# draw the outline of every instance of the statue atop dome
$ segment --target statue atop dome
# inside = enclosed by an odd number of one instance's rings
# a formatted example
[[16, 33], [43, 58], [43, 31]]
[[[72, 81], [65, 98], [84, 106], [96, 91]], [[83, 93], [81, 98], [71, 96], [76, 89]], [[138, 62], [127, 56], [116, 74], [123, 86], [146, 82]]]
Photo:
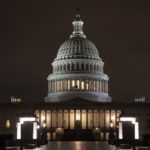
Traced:
[[78, 8], [77, 6], [75, 13], [75, 19], [73, 20], [77, 21], [81, 21], [80, 10], [79, 6]]

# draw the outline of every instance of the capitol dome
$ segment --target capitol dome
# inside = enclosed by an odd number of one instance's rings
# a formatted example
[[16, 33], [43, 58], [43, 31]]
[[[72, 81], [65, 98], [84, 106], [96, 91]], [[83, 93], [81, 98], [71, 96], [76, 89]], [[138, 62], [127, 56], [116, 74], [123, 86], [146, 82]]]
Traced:
[[53, 69], [53, 73], [48, 76], [48, 94], [46, 98], [45, 99], [46, 102], [61, 102], [73, 99], [77, 97], [80, 98], [91, 101], [100, 102], [111, 102], [111, 98], [108, 93], [108, 82], [109, 78], [103, 71], [104, 62], [102, 60], [99, 56], [98, 50], [95, 45], [94, 43], [87, 39], [85, 34], [83, 32], [82, 27], [84, 23], [81, 19], [79, 11], [77, 11], [75, 15], [75, 19], [72, 24], [73, 24], [73, 33], [71, 34], [69, 39], [62, 43], [58, 51], [57, 56], [52, 64]]
[[68, 40], [65, 41], [60, 47], [58, 51], [58, 52], [57, 56], [55, 60], [72, 59], [80, 58], [78, 59], [82, 58], [89, 59], [100, 60], [99, 54], [97, 49], [94, 43], [89, 40], [88, 39], [83, 37], [77, 36], [78, 37], [73, 37]]

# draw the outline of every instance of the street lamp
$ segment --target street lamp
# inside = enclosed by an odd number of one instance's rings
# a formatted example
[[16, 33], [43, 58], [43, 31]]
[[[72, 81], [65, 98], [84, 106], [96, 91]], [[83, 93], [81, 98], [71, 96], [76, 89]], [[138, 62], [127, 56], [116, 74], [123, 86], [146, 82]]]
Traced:
[[114, 126], [113, 121], [112, 123], [112, 119], [109, 124], [109, 142], [110, 144], [114, 144], [115, 139], [114, 128], [113, 129]]
[[42, 127], [45, 128], [47, 126], [45, 120], [42, 124]]
[[109, 126], [110, 124], [110, 128], [113, 128], [114, 125], [111, 119]]
[[40, 136], [41, 140], [41, 144], [47, 144], [48, 143], [47, 138], [47, 125], [45, 121], [43, 121], [41, 129], [41, 138]]

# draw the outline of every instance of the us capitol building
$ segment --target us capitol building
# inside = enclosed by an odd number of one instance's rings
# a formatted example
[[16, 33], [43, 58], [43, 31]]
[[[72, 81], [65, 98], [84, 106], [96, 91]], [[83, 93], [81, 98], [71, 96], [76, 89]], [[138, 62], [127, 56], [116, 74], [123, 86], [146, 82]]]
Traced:
[[97, 49], [94, 43], [87, 39], [85, 34], [84, 34], [82, 29], [83, 23], [83, 22], [80, 17], [80, 16], [79, 12], [75, 15], [75, 19], [72, 24], [73, 24], [73, 32], [70, 36], [70, 38], [63, 43], [59, 48], [57, 56], [52, 64], [53, 68], [53, 74], [49, 75], [48, 78], [48, 95], [45, 100], [47, 101], [45, 102], [58, 102], [65, 101], [78, 97], [88, 100], [96, 102], [111, 102], [111, 97], [109, 97], [108, 90], [108, 83], [109, 77], [103, 72], [103, 68], [104, 64], [102, 60], [99, 56], [98, 50]]
[[48, 76], [48, 95], [44, 98], [45, 102], [41, 103], [24, 103], [19, 99], [12, 97], [11, 103], [4, 103], [0, 104], [0, 133], [11, 133], [16, 137], [16, 123], [19, 116], [24, 115], [35, 114], [40, 125], [45, 123], [48, 130], [48, 140], [57, 140], [57, 133], [62, 132], [66, 134], [65, 138], [72, 137], [67, 135], [73, 135], [74, 131], [78, 128], [81, 132], [85, 132], [87, 133], [92, 132], [93, 137], [97, 138], [97, 133], [99, 140], [108, 140], [108, 135], [110, 124], [111, 123], [115, 129], [118, 124], [120, 114], [130, 114], [135, 115], [139, 123], [140, 133], [140, 137], [146, 133], [150, 133], [150, 111], [149, 113], [150, 104], [139, 100], [140, 101], [125, 103], [119, 103], [113, 102], [109, 94], [108, 85], [109, 87], [109, 79], [108, 75], [104, 73], [103, 66], [104, 68], [104, 63], [100, 57], [97, 49], [95, 45], [92, 41], [88, 40], [82, 29], [84, 23], [81, 19], [79, 11], [77, 11], [73, 22], [73, 31], [69, 39], [62, 43], [58, 51], [57, 55], [52, 64], [53, 69], [53, 73]]

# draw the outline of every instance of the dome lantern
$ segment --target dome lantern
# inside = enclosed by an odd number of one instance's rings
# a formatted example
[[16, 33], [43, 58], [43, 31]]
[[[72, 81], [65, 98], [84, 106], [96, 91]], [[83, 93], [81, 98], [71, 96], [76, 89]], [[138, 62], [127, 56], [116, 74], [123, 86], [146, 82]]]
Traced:
[[79, 8], [76, 9], [75, 18], [73, 22], [72, 21], [73, 27], [73, 32], [71, 36], [70, 34], [70, 38], [78, 36], [81, 37], [86, 38], [86, 37], [83, 32], [83, 29], [82, 28], [84, 23], [81, 19]]

